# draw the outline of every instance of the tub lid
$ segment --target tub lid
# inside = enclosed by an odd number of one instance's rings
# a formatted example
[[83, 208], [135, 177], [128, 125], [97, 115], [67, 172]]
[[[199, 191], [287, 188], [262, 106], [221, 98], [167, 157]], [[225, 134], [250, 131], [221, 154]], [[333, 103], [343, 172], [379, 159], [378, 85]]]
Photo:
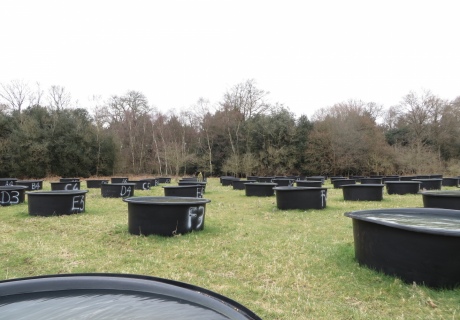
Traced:
[[211, 200], [202, 198], [186, 197], [159, 197], [146, 196], [142, 197], [134, 197], [124, 198], [123, 201], [130, 203], [142, 204], [151, 205], [149, 204], [162, 205], [196, 205], [203, 204], [211, 202]]
[[444, 235], [449, 236], [460, 236], [460, 210], [432, 208], [394, 208], [392, 209], [381, 209], [346, 212], [344, 215], [351, 218], [396, 228], [419, 232]]
[[237, 302], [209, 290], [185, 283], [161, 278], [137, 275], [123, 274], [61, 274], [0, 281], [0, 298], [3, 302], [0, 306], [0, 313], [7, 318], [13, 319], [25, 316], [35, 319], [47, 319], [54, 317], [65, 319], [91, 319], [103, 317], [109, 319], [141, 319], [150, 314], [159, 319], [252, 319], [257, 320], [262, 319], [253, 312]]
[[54, 190], [50, 191], [30, 191], [25, 193], [29, 195], [53, 195], [57, 196], [64, 195], [76, 195], [84, 193], [86, 193], [90, 190]]

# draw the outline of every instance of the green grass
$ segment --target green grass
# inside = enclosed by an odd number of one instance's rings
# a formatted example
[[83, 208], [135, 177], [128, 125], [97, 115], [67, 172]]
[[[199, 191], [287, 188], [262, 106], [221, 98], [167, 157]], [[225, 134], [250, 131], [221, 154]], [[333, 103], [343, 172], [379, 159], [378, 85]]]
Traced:
[[[399, 279], [359, 266], [355, 260], [351, 219], [343, 216], [346, 211], [380, 208], [405, 207], [423, 207], [421, 195], [385, 195], [382, 202], [344, 202], [341, 189], [329, 189], [326, 210], [277, 210], [275, 197], [263, 198], [245, 196], [244, 192], [221, 186], [218, 179], [208, 179], [205, 196], [212, 201], [207, 205], [204, 231], [171, 237], [129, 235], [127, 228], [127, 204], [120, 199], [101, 198], [100, 189], [91, 189], [87, 196], [85, 213], [58, 217], [33, 217], [28, 215], [27, 203], [8, 207], [0, 207], [0, 279], [7, 279], [48, 274], [93, 272], [141, 274], [177, 280], [200, 286], [224, 295], [241, 303], [265, 319], [460, 319], [460, 290], [435, 290], [422, 286], [403, 283]], [[148, 195], [163, 196], [163, 188], [156, 187], [149, 191], [135, 191], [135, 196]], [[45, 189], [49, 189], [49, 183], [45, 183]]]

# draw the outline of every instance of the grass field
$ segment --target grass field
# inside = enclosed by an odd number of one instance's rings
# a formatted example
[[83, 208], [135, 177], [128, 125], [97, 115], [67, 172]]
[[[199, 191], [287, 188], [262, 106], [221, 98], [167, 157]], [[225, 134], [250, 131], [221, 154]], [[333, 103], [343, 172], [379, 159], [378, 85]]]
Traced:
[[[245, 196], [244, 192], [221, 186], [218, 178], [210, 178], [204, 196], [212, 201], [207, 205], [204, 231], [171, 237], [129, 235], [127, 228], [127, 204], [118, 198], [102, 198], [99, 189], [91, 189], [87, 196], [85, 213], [58, 217], [33, 217], [28, 214], [27, 203], [0, 208], [0, 279], [7, 279], [48, 274], [97, 272], [139, 274], [172, 279], [203, 287], [238, 301], [265, 319], [460, 319], [460, 290], [436, 290], [414, 284], [407, 284], [397, 279], [360, 266], [355, 262], [351, 219], [343, 216], [345, 212], [366, 209], [423, 206], [421, 195], [385, 195], [382, 202], [352, 202], [343, 200], [342, 191], [326, 184], [329, 189], [326, 209], [305, 211], [297, 210], [282, 211], [277, 209], [275, 197], [262, 198]], [[163, 189], [159, 186], [149, 191], [135, 191], [135, 196], [163, 195]], [[50, 190], [50, 182], [45, 182], [44, 189]]]

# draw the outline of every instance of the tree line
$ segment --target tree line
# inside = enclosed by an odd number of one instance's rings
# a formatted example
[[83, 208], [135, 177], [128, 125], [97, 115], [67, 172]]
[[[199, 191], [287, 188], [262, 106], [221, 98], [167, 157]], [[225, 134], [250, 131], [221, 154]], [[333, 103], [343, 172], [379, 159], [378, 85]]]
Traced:
[[199, 171], [209, 175], [347, 175], [442, 173], [456, 176], [460, 171], [460, 97], [452, 101], [444, 100], [428, 91], [420, 93], [411, 92], [402, 98], [399, 105], [385, 109], [377, 103], [351, 100], [320, 109], [309, 119], [304, 115], [297, 117], [284, 105], [267, 103], [268, 92], [258, 88], [254, 80], [248, 80], [231, 87], [217, 104], [201, 98], [187, 110], [162, 112], [153, 108], [141, 92], [129, 91], [122, 95], [114, 95], [103, 101], [95, 98], [91, 106], [72, 105], [70, 93], [60, 86], [53, 86], [45, 93], [38, 84], [33, 90], [27, 83], [16, 81], [0, 86], [0, 176], [39, 178], [50, 176], [108, 176], [117, 174], [156, 175], [179, 175], [193, 174]]

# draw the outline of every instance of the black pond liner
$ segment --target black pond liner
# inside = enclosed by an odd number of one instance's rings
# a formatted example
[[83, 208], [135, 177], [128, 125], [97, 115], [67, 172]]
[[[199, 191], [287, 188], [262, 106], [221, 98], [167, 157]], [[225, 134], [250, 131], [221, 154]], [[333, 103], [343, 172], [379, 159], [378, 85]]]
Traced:
[[0, 186], [13, 186], [15, 182], [16, 181], [19, 179], [13, 178], [0, 178]]
[[352, 184], [350, 185], [342, 185], [342, 188], [344, 200], [351, 201], [381, 201], [383, 198], [383, 192], [384, 184]]
[[347, 185], [356, 184], [356, 180], [352, 179], [345, 179], [341, 178], [343, 179], [335, 179], [332, 181], [334, 188], [341, 188], [343, 184], [344, 185]]
[[323, 184], [321, 180], [317, 181], [313, 180], [312, 181], [308, 180], [297, 180], [296, 182], [296, 186], [299, 187], [322, 187], [322, 183]]
[[151, 184], [150, 180], [129, 180], [128, 183], [133, 183], [135, 184], [134, 189], [137, 190], [150, 190], [151, 186]]
[[171, 236], [179, 234], [184, 234], [193, 231], [198, 231], [204, 229], [206, 203], [211, 201], [207, 199], [188, 197], [133, 197], [123, 199], [128, 205], [128, 229], [131, 234], [138, 235], [149, 235], [153, 234], [165, 236]]
[[361, 178], [360, 181], [361, 184], [382, 184], [382, 179], [384, 178]]
[[60, 182], [78, 182], [81, 180], [78, 178], [60, 178]]
[[327, 193], [327, 188], [316, 187], [300, 187], [280, 186], [274, 188], [276, 194], [277, 208], [282, 210], [293, 209], [301, 209], [305, 210], [310, 209], [323, 209], [326, 207]]
[[86, 184], [87, 188], [101, 188], [101, 185], [109, 183], [109, 180], [107, 179], [88, 179], [90, 180], [86, 180]]
[[459, 178], [452, 177], [450, 178], [443, 178], [442, 181], [442, 186], [450, 186], [459, 187]]
[[412, 194], [417, 194], [420, 190], [420, 188], [421, 182], [417, 181], [387, 181], [386, 183], [385, 181], [386, 190], [388, 194], [395, 194], [399, 195]]
[[29, 215], [38, 216], [50, 216], [67, 215], [81, 213], [85, 211], [85, 205], [86, 199], [85, 195], [89, 190], [73, 190], [69, 191], [59, 190], [55, 191], [47, 191], [25, 192], [28, 196], [28, 207]]
[[460, 284], [460, 215], [457, 210], [422, 208], [399, 208], [395, 209], [382, 209], [348, 212], [344, 215], [353, 219], [353, 228], [355, 252], [355, 256], [359, 264], [400, 278], [407, 283], [416, 283], [438, 288], [454, 288]]
[[184, 186], [197, 185], [201, 185], [203, 188], [203, 192], [204, 194], [206, 190], [206, 186], [207, 182], [201, 182], [185, 181], [179, 181], [178, 184], [180, 186]]
[[430, 179], [415, 179], [412, 181], [417, 181], [421, 182], [420, 189], [423, 190], [440, 190], [442, 187], [442, 179], [434, 179], [428, 178]]
[[277, 184], [277, 186], [293, 186], [295, 181], [295, 179], [283, 178], [276, 178], [272, 180], [272, 182]]
[[210, 320], [229, 319], [242, 320], [246, 319], [260, 320], [261, 318], [244, 306], [229, 298], [206, 289], [186, 283], [160, 278], [140, 275], [124, 274], [63, 274], [14, 279], [0, 281], [0, 314], [2, 318], [9, 319], [27, 318], [36, 320], [53, 319], [176, 319], [195, 319]]
[[245, 183], [255, 183], [258, 181], [254, 180], [236, 180], [232, 182], [233, 190], [245, 190]]
[[72, 181], [74, 182], [69, 181], [67, 182], [50, 182], [51, 188], [51, 190], [80, 190], [80, 181]]
[[160, 184], [161, 183], [169, 183], [167, 184], [171, 183], [171, 177], [159, 177], [157, 178]]
[[190, 197], [203, 198], [203, 186], [201, 185], [188, 185], [186, 186], [163, 186], [164, 190], [164, 195], [167, 197]]
[[101, 196], [105, 198], [117, 198], [130, 197], [134, 196], [135, 184], [133, 183], [113, 183], [109, 184], [102, 184], [101, 187]]
[[449, 209], [460, 210], [460, 191], [450, 190], [452, 191], [427, 191], [421, 192], [423, 199], [423, 203], [425, 208], [440, 208]]
[[272, 189], [278, 185], [275, 183], [266, 183], [258, 182], [256, 183], [245, 183], [245, 195], [248, 196], [264, 197], [273, 196], [275, 191]]
[[111, 177], [111, 183], [127, 183], [129, 182], [129, 178], [127, 177]]
[[0, 186], [0, 206], [6, 206], [23, 203], [25, 199], [25, 191], [27, 188], [26, 186], [14, 185], [12, 186]]
[[15, 185], [20, 185], [27, 186], [27, 190], [32, 190], [30, 191], [38, 190], [42, 190], [43, 186], [43, 180], [17, 180], [16, 182], [15, 180]]

